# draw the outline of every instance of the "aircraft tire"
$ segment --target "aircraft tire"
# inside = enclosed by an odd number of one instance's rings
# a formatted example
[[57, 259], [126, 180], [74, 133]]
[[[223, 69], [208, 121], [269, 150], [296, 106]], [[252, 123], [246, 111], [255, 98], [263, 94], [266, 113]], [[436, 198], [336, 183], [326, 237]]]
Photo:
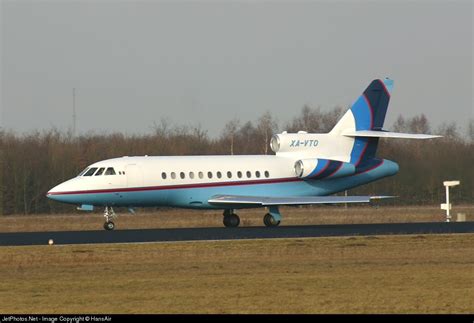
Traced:
[[264, 216], [264, 217], [263, 221], [265, 225], [265, 226], [270, 227], [275, 227], [279, 225], [281, 221], [276, 221], [272, 215], [268, 213]]
[[110, 231], [114, 230], [115, 226], [114, 222], [110, 221], [109, 222], [105, 222], [104, 225], [104, 229], [108, 231]]
[[227, 227], [238, 227], [240, 223], [240, 218], [235, 214], [230, 214], [232, 215], [224, 216], [223, 224]]

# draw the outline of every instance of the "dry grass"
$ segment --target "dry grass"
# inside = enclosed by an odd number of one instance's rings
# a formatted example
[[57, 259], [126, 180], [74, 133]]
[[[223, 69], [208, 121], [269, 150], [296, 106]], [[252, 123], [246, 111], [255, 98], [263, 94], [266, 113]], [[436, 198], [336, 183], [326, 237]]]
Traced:
[[474, 234], [461, 235], [430, 235], [268, 240], [159, 244], [12, 247], [0, 248], [0, 269], [2, 281], [0, 285], [0, 313], [79, 313], [83, 312], [100, 313], [472, 313], [474, 309]]
[[[283, 215], [283, 225], [335, 224], [342, 223], [382, 223], [405, 222], [433, 222], [445, 220], [445, 214], [437, 206], [415, 207], [399, 207], [381, 206], [377, 208], [373, 207], [351, 207], [347, 209], [340, 207], [325, 207], [315, 206], [313, 207], [296, 208], [286, 207], [280, 209]], [[154, 213], [148, 213], [140, 212], [134, 215], [126, 214], [121, 214], [115, 222], [118, 229], [155, 228], [204, 227], [222, 227], [222, 211], [184, 210], [176, 209], [159, 211]], [[101, 213], [96, 212], [92, 213], [86, 213], [63, 215], [1, 216], [0, 217], [0, 232], [43, 231], [86, 230], [100, 230], [104, 221]], [[241, 216], [241, 226], [262, 226], [265, 209], [249, 209], [236, 212]], [[452, 213], [455, 217], [457, 213], [465, 213], [468, 221], [474, 221], [474, 205], [456, 206]]]

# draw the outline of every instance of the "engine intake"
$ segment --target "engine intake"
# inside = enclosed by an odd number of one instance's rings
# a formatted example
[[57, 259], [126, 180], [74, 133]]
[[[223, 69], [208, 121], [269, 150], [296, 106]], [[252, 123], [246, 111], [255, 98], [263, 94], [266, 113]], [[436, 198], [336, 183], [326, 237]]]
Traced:
[[355, 166], [350, 163], [333, 160], [325, 159], [301, 159], [296, 162], [294, 166], [296, 176], [300, 177], [298, 178], [311, 179], [336, 178], [353, 175], [355, 172]]
[[273, 136], [270, 142], [270, 146], [273, 152], [277, 153], [280, 152], [310, 151], [314, 151], [314, 150], [319, 144], [320, 134], [310, 134], [302, 132], [299, 133], [293, 133], [289, 134], [287, 133], [277, 134]]

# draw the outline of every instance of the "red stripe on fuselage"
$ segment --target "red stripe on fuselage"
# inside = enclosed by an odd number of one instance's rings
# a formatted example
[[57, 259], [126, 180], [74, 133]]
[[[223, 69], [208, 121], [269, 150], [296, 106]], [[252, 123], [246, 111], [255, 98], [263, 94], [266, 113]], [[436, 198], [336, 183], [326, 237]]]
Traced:
[[381, 80], [379, 79], [378, 81], [381, 83], [385, 92], [388, 96], [390, 99], [390, 94], [387, 88], [386, 87], [385, 83]]
[[367, 140], [367, 141], [364, 148], [363, 149], [360, 155], [358, 160], [355, 164], [356, 167], [360, 164], [369, 144], [369, 140]]
[[222, 182], [204, 183], [175, 185], [157, 186], [130, 188], [103, 189], [95, 190], [74, 191], [56, 192], [48, 192], [48, 195], [60, 195], [83, 194], [92, 194], [109, 193], [132, 192], [144, 191], [159, 190], [183, 189], [192, 188], [198, 188], [215, 187], [228, 186], [251, 185], [265, 184], [280, 183], [288, 182], [303, 181], [303, 179], [297, 178], [280, 178], [278, 179], [258, 180], [244, 181]]
[[340, 164], [332, 173], [327, 176], [328, 178], [332, 176], [340, 170], [340, 169], [343, 165], [342, 161]]
[[356, 175], [363, 174], [375, 169], [381, 166], [384, 162], [383, 158], [381, 161], [381, 162], [375, 165], [370, 168], [368, 168], [368, 169], [361, 172], [354, 174]]
[[321, 174], [329, 167], [331, 162], [329, 161], [330, 160], [326, 161], [326, 164], [323, 169], [318, 172], [318, 173], [311, 177], [311, 178], [315, 178]]
[[363, 96], [369, 108], [370, 114], [370, 129], [368, 130], [372, 130], [373, 129], [374, 121], [374, 112], [372, 107], [367, 97], [364, 92]]

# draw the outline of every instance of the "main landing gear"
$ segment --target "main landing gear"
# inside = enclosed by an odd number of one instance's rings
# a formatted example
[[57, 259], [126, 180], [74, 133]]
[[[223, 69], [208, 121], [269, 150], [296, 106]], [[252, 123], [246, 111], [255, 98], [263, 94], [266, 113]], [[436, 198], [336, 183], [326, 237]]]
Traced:
[[[282, 218], [278, 208], [278, 206], [271, 206], [268, 213], [264, 215], [263, 221], [266, 227], [274, 227], [278, 226], [281, 222]], [[226, 227], [238, 227], [240, 223], [240, 219], [238, 215], [234, 213], [232, 209], [225, 209], [224, 214], [223, 222]]]
[[270, 206], [269, 208], [269, 212], [264, 216], [263, 221], [266, 227], [274, 227], [278, 226], [281, 222], [282, 218], [278, 208], [278, 206]]
[[103, 226], [105, 230], [110, 231], [114, 230], [115, 226], [114, 222], [111, 221], [111, 219], [115, 219], [117, 217], [112, 207], [105, 206], [104, 216], [105, 220], [104, 226]]
[[263, 219], [265, 226], [269, 227], [273, 227], [278, 226], [281, 222], [281, 220], [277, 220], [271, 213], [266, 213]]
[[238, 215], [233, 213], [233, 210], [231, 209], [226, 209], [223, 214], [224, 218], [223, 217], [223, 222], [226, 227], [238, 227], [240, 223], [240, 219]]

